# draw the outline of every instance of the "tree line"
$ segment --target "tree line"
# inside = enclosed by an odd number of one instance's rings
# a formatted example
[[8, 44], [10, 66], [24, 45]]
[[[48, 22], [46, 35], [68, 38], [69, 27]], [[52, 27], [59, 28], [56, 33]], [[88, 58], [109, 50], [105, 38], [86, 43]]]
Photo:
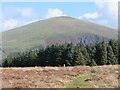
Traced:
[[40, 66], [68, 66], [85, 65], [91, 66], [102, 65], [109, 65], [120, 64], [120, 60], [118, 58], [120, 55], [119, 53], [120, 51], [118, 47], [118, 41], [114, 40], [109, 40], [107, 43], [103, 42], [97, 42], [93, 44], [84, 45], [83, 43], [79, 43], [75, 44], [69, 43], [59, 44], [48, 46], [45, 48], [43, 48], [35, 50], [30, 50], [25, 52], [19, 53], [18, 54], [16, 57], [10, 56], [10, 55], [6, 57], [3, 61], [3, 67], [23, 67]]

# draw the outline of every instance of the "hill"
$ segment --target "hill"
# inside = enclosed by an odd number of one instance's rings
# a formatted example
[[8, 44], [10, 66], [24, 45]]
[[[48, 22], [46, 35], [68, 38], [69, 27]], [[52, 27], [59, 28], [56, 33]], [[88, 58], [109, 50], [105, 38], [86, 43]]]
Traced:
[[3, 53], [15, 52], [24, 51], [30, 49], [45, 47], [45, 46], [57, 43], [61, 44], [62, 43], [67, 42], [71, 42], [75, 43], [79, 42], [88, 43], [92, 43], [98, 41], [106, 41], [109, 39], [117, 39], [118, 37], [118, 33], [117, 31], [110, 28], [93, 23], [84, 21], [79, 19], [74, 18], [65, 16], [60, 16], [62, 17], [57, 17], [51, 18], [44, 20], [43, 20], [26, 25], [10, 30], [6, 31], [2, 33], [3, 47]]

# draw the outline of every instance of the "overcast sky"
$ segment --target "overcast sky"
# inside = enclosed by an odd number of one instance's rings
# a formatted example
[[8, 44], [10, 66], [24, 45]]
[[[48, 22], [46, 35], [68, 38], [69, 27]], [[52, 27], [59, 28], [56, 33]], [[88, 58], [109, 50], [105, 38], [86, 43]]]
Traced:
[[3, 2], [1, 7], [0, 8], [2, 8], [2, 15], [0, 12], [0, 16], [2, 20], [2, 27], [3, 27], [0, 31], [2, 30], [3, 31], [7, 30], [23, 25], [40, 20], [42, 20], [48, 18], [60, 16], [71, 16], [76, 18], [81, 19], [88, 21], [97, 23], [103, 25], [113, 28], [116, 28], [117, 30], [118, 24], [118, 4], [117, 0], [112, 0], [115, 2], [101, 2], [101, 0], [97, 0], [93, 2], [35, 2]]

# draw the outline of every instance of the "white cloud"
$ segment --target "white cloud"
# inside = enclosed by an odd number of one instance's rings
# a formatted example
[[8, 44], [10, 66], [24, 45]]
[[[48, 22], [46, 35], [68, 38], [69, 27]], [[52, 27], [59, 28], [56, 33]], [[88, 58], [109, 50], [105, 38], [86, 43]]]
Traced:
[[94, 13], [86, 13], [79, 17], [81, 19], [85, 18], [86, 19], [96, 19], [102, 16], [103, 15], [97, 12], [92, 12]]
[[22, 17], [30, 17], [34, 16], [34, 12], [32, 8], [27, 7], [25, 8], [16, 8], [16, 9], [20, 14], [21, 12]]
[[16, 27], [18, 23], [17, 20], [13, 19], [9, 19], [9, 20], [4, 21], [3, 26], [3, 30], [8, 30]]
[[62, 11], [56, 8], [56, 9], [49, 8], [48, 11], [47, 16], [46, 14], [46, 18], [55, 17], [61, 16], [65, 16]]
[[97, 7], [105, 14], [106, 14], [110, 15], [108, 16], [112, 18], [110, 19], [117, 19], [118, 17], [118, 1], [120, 0], [112, 0], [108, 2], [103, 1], [99, 0], [97, 0], [96, 3]]
[[7, 30], [20, 26], [25, 24], [30, 21], [36, 20], [38, 18], [37, 14], [38, 15], [34, 10], [33, 8], [29, 7], [23, 7], [25, 8], [17, 7], [5, 7], [3, 11], [4, 19], [2, 25], [2, 27], [3, 25], [2, 30], [0, 30], [1, 31]]

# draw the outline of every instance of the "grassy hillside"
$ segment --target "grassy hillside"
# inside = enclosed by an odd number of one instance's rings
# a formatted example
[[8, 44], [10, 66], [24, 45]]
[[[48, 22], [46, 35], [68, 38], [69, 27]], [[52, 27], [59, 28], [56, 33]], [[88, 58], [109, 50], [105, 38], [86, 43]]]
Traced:
[[87, 35], [85, 36], [97, 35], [102, 37], [115, 39], [119, 36], [118, 35], [117, 31], [110, 28], [106, 27], [93, 23], [88, 22], [81, 20], [75, 18], [62, 16], [63, 17], [48, 18], [50, 19], [43, 20], [36, 22], [23, 26], [10, 30], [3, 32], [2, 36], [3, 40], [3, 49], [8, 52], [19, 51], [32, 48], [39, 47], [44, 47], [45, 45], [49, 45], [51, 42], [52, 44], [57, 42], [62, 43], [67, 41], [69, 42], [74, 41], [78, 42], [80, 37], [80, 36]]

